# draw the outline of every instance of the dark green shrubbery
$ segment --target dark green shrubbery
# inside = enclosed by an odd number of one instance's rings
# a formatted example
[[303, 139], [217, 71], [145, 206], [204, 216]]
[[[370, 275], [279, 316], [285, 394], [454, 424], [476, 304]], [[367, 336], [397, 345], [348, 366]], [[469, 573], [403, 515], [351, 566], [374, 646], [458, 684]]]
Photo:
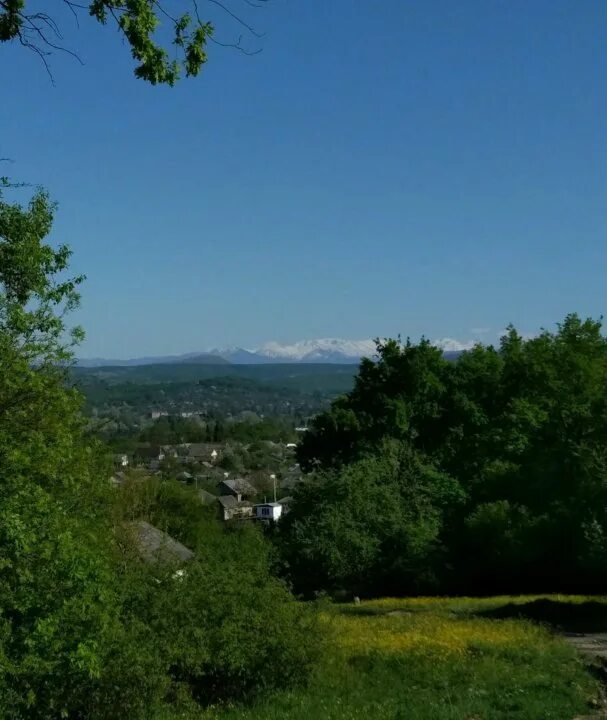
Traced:
[[[440, 350], [424, 339], [418, 344], [388, 340], [377, 345], [378, 361], [363, 360], [353, 391], [335, 401], [329, 410], [316, 418], [297, 451], [303, 468], [315, 472], [318, 478], [297, 495], [288, 523], [291, 530], [284, 545], [291, 575], [298, 588], [309, 588], [310, 566], [292, 561], [294, 543], [300, 545], [328, 570], [317, 586], [329, 588], [335, 580], [351, 574], [347, 565], [367, 569], [359, 574], [361, 592], [380, 593], [386, 588], [376, 578], [387, 573], [407, 591], [406, 573], [415, 566], [417, 577], [432, 575], [439, 579], [439, 591], [467, 594], [505, 592], [605, 592], [607, 532], [607, 342], [601, 322], [570, 315], [552, 332], [545, 331], [528, 340], [509, 327], [497, 348], [478, 345], [455, 361], [448, 361]], [[405, 525], [421, 502], [425, 524], [434, 522], [435, 544], [443, 552], [426, 554], [421, 564], [418, 550], [387, 540], [399, 522]], [[385, 471], [385, 441], [395, 443], [433, 471], [410, 485], [406, 497]], [[445, 476], [457, 483], [463, 502], [436, 504]], [[394, 563], [395, 549], [399, 548], [400, 562]]]
[[155, 632], [166, 639], [165, 649], [172, 677], [198, 701], [204, 704], [219, 700], [239, 698], [270, 689], [290, 686], [305, 679], [319, 650], [319, 634], [315, 627], [315, 614], [294, 600], [282, 583], [270, 575], [264, 541], [257, 532], [237, 532], [223, 539], [223, 548], [210, 547], [201, 559], [189, 565], [185, 577], [167, 588], [155, 606], [156, 620], [151, 622]]
[[351, 595], [372, 593], [389, 595], [433, 590], [438, 582], [433, 570], [444, 554], [439, 541], [445, 509], [461, 504], [464, 498], [460, 486], [447, 475], [440, 473], [409, 448], [394, 441], [385, 441], [378, 454], [363, 458], [343, 468], [317, 473], [295, 490], [293, 509], [282, 521], [276, 538], [288, 572], [295, 579], [299, 591], [309, 594], [317, 590], [345, 591]]

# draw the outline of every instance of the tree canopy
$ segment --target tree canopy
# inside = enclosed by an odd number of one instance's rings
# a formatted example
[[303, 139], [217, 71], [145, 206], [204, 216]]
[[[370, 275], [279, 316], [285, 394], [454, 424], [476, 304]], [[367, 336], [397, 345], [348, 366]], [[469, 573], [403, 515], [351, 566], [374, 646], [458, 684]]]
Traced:
[[[402, 343], [391, 340], [378, 344], [378, 361], [363, 360], [353, 391], [335, 401], [330, 409], [317, 417], [299, 447], [301, 466], [320, 477], [315, 503], [305, 491], [301, 503], [296, 502], [289, 522], [298, 535], [325, 517], [324, 503], [355, 474], [363, 485], [380, 484], [369, 497], [368, 515], [391, 513], [392, 504], [381, 495], [387, 483], [380, 465], [386, 440], [406, 448], [437, 473], [436, 478], [451, 477], [465, 496], [465, 502], [442, 511], [437, 540], [447, 550], [434, 570], [445, 588], [468, 592], [507, 590], [605, 589], [597, 569], [606, 567], [607, 516], [607, 341], [602, 332], [602, 322], [571, 314], [552, 332], [546, 330], [527, 340], [510, 327], [497, 348], [479, 345], [452, 363], [427, 341]], [[342, 541], [338, 524], [325, 527], [325, 553]], [[365, 533], [379, 543], [382, 534], [365, 523]], [[410, 500], [399, 504], [404, 522]], [[347, 513], [351, 498], [342, 503]], [[363, 474], [355, 469], [366, 463]]]
[[184, 73], [186, 77], [197, 76], [206, 62], [209, 43], [233, 48], [245, 54], [255, 54], [261, 50], [258, 44], [250, 47], [243, 43], [243, 36], [248, 34], [257, 44], [262, 36], [241, 14], [241, 9], [260, 8], [269, 0], [244, 0], [240, 9], [232, 10], [220, 0], [211, 0], [214, 6], [222, 11], [236, 39], [220, 41], [214, 37], [215, 28], [213, 23], [201, 16], [196, 0], [180, 0], [176, 3], [153, 0], [89, 0], [83, 3], [72, 0], [49, 0], [39, 3], [28, 0], [0, 0], [0, 42], [15, 42], [38, 55], [50, 73], [48, 56], [55, 51], [63, 51], [78, 57], [63, 41], [61, 10], [70, 10], [76, 22], [83, 11], [100, 24], [114, 27], [122, 34], [136, 63], [135, 76], [153, 84], [174, 84]]

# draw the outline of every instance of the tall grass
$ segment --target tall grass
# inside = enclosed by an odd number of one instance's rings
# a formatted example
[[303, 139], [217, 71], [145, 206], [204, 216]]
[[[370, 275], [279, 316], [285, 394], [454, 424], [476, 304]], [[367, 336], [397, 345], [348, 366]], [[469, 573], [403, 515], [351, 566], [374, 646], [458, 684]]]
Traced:
[[[477, 618], [472, 613], [518, 603], [525, 604], [542, 598], [465, 598], [433, 598], [387, 599], [364, 602], [359, 606], [332, 606], [322, 612], [322, 620], [332, 643], [308, 688], [259, 697], [253, 704], [209, 709], [197, 716], [205, 720], [569, 720], [580, 714], [585, 714], [598, 693], [598, 683], [585, 668], [584, 663], [564, 641], [545, 627], [526, 621]], [[569, 598], [572, 604], [581, 604], [589, 598]]]

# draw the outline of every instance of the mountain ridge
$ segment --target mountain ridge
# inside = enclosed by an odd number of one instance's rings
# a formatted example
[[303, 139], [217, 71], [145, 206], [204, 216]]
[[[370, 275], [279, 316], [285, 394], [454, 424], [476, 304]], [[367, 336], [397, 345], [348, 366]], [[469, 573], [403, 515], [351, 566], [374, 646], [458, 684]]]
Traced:
[[[254, 349], [249, 349], [237, 346], [225, 348], [216, 348], [206, 351], [163, 356], [146, 356], [127, 359], [85, 358], [76, 360], [79, 367], [102, 367], [107, 366], [122, 367], [158, 364], [207, 364], [223, 365], [227, 364], [244, 365], [269, 364], [358, 364], [362, 357], [375, 357], [375, 340], [347, 340], [335, 338], [323, 338], [314, 340], [305, 340], [289, 343], [267, 342]], [[470, 344], [444, 338], [434, 343], [443, 349], [446, 357], [452, 358], [469, 348]]]

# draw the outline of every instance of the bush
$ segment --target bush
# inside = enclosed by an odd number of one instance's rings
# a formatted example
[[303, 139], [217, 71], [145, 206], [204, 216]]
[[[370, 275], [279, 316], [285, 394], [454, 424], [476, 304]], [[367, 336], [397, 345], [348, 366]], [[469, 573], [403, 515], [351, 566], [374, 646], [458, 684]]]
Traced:
[[306, 594], [323, 589], [335, 590], [346, 589], [351, 593], [372, 595], [415, 591], [432, 586], [440, 557], [439, 536], [444, 508], [461, 500], [463, 495], [457, 483], [423, 462], [422, 458], [407, 445], [392, 441], [384, 444], [380, 452], [341, 469], [318, 474], [296, 489], [292, 510], [285, 518], [277, 539], [289, 572], [298, 590]]
[[136, 613], [144, 618], [163, 650], [167, 671], [174, 685], [172, 691], [175, 697], [188, 697], [202, 704], [247, 696], [260, 691], [291, 686], [305, 680], [320, 651], [320, 634], [316, 627], [316, 615], [305, 606], [296, 602], [284, 585], [270, 574], [266, 541], [255, 528], [232, 530], [200, 550], [199, 558], [188, 565], [184, 576], [166, 578]]

